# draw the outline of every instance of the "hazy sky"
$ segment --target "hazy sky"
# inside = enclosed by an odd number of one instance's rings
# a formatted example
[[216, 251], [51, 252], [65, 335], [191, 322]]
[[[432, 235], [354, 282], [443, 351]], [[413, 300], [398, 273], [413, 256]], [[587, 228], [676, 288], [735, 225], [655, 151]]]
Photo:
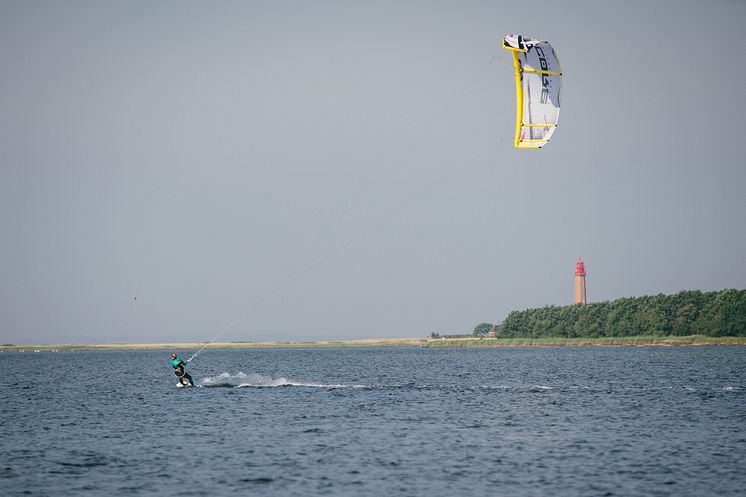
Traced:
[[[741, 120], [746, 116], [745, 1], [524, 2], [396, 2], [0, 1], [0, 343], [209, 340], [245, 309], [253, 307], [221, 340], [262, 340], [416, 336], [470, 331], [480, 322], [500, 322], [510, 310], [572, 302], [575, 259], [585, 259], [590, 301], [694, 289], [746, 288], [746, 177]], [[565, 73], [560, 126], [546, 149], [514, 151], [514, 81], [510, 54], [499, 49], [502, 35], [513, 32], [551, 41]]]

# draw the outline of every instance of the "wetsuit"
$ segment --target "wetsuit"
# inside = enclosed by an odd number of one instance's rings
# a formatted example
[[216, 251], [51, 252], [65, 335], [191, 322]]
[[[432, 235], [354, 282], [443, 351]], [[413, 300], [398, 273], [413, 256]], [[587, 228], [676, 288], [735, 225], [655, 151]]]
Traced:
[[183, 383], [183, 379], [187, 380], [191, 386], [195, 386], [194, 385], [192, 378], [184, 369], [187, 363], [178, 357], [169, 361], [174, 369], [174, 372], [181, 382]]

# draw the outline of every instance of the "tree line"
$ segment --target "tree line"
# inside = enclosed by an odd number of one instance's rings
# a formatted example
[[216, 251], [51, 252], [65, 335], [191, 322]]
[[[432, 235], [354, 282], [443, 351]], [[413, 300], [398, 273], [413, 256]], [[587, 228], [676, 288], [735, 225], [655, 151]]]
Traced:
[[674, 336], [703, 335], [716, 337], [727, 336], [746, 336], [746, 290], [726, 289], [718, 292], [684, 291], [675, 294], [622, 298], [605, 302], [559, 306], [550, 306], [520, 311], [511, 311], [501, 325], [482, 323], [475, 327], [473, 334], [478, 337], [493, 329], [496, 337], [515, 338], [563, 337], [572, 338], [616, 337], [635, 336]]

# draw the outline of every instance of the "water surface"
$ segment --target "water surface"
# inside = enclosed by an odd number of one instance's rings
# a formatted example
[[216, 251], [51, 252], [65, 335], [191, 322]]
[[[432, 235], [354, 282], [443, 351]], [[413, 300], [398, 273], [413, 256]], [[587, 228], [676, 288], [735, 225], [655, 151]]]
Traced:
[[453, 496], [742, 495], [746, 480], [746, 347], [696, 347], [429, 349], [403, 347], [340, 349], [207, 349], [188, 368], [199, 387], [178, 389], [168, 362], [170, 351], [6, 352], [0, 356], [0, 494], [9, 496], [194, 495], [346, 496], [351, 495]]

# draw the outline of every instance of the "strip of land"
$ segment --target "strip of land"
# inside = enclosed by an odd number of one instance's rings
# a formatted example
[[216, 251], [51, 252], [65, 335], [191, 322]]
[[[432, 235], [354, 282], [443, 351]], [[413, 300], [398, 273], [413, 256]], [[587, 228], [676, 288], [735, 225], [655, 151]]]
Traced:
[[746, 337], [711, 337], [700, 335], [678, 337], [670, 336], [665, 337], [657, 336], [584, 338], [449, 338], [438, 339], [410, 338], [364, 339], [341, 341], [284, 341], [262, 342], [217, 342], [208, 344], [200, 343], [122, 343], [88, 344], [36, 345], [0, 345], [0, 351], [14, 351], [23, 352], [46, 351], [95, 350], [138, 350], [165, 349], [181, 351], [194, 350], [201, 348], [279, 348], [366, 347], [406, 346], [431, 348], [520, 347], [582, 346], [693, 346], [716, 345], [735, 345], [746, 346]]
[[443, 347], [538, 347], [561, 346], [693, 346], [716, 345], [746, 345], [746, 337], [710, 337], [702, 335], [693, 335], [691, 336], [644, 336], [622, 337], [576, 338], [553, 337], [539, 338], [486, 338], [430, 339], [425, 346], [430, 348]]
[[94, 344], [24, 345], [14, 345], [8, 344], [0, 345], [0, 351], [58, 351], [81, 350], [139, 350], [166, 349], [179, 351], [206, 348], [279, 348], [302, 347], [310, 348], [333, 347], [368, 347], [391, 346], [421, 346], [428, 340], [419, 338], [392, 338], [390, 339], [362, 339], [342, 341], [288, 341], [254, 342], [245, 341], [237, 342], [190, 343], [116, 343]]

